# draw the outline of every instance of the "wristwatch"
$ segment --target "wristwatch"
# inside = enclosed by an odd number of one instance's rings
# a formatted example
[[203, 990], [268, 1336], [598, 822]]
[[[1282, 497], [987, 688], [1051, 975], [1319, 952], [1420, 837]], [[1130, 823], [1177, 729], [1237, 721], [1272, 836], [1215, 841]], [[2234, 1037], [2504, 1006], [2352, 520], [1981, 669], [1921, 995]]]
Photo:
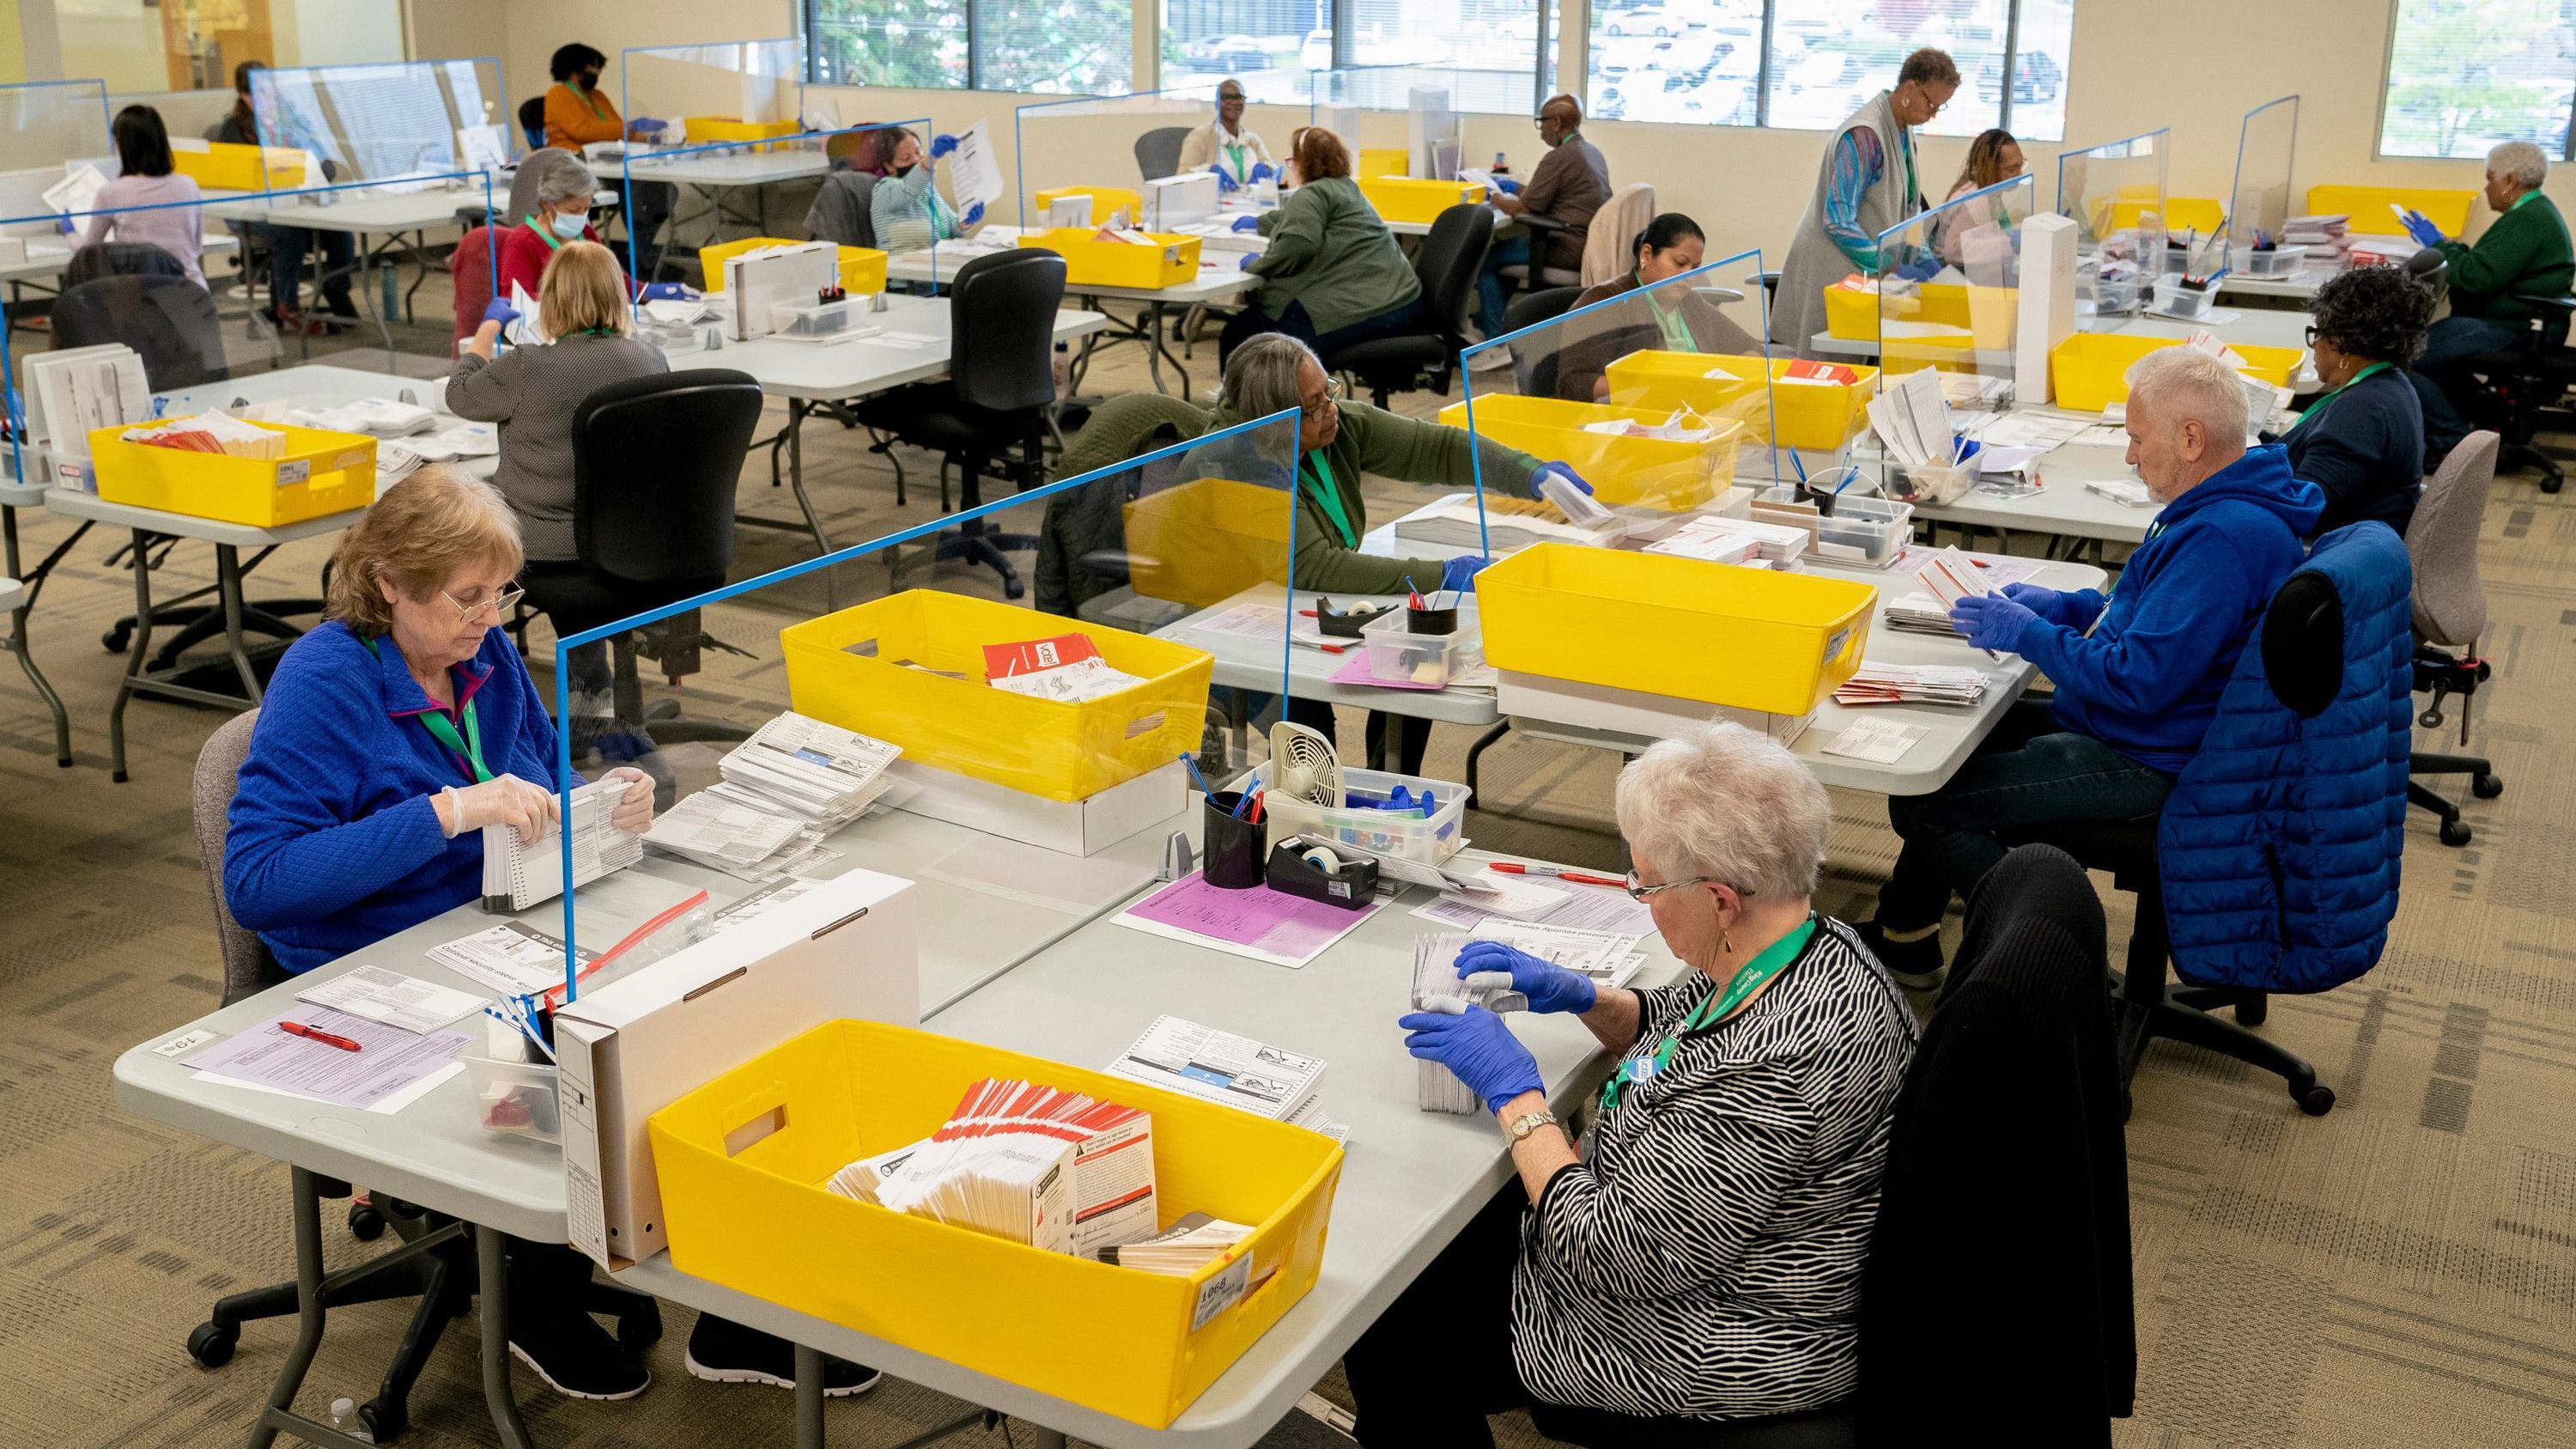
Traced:
[[1541, 1111], [1525, 1114], [1505, 1124], [1504, 1128], [1509, 1144], [1516, 1145], [1540, 1128], [1559, 1125], [1559, 1119], [1550, 1112]]

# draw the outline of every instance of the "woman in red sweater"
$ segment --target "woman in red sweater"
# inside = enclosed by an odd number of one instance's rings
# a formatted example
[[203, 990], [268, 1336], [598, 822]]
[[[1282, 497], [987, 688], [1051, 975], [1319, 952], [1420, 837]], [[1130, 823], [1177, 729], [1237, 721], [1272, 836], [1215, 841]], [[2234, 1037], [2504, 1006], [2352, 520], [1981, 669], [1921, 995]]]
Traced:
[[[615, 103], [598, 88], [605, 56], [593, 47], [575, 43], [560, 47], [551, 58], [550, 71], [555, 82], [542, 99], [546, 145], [580, 156], [588, 144], [609, 141], [657, 141], [665, 123], [645, 116], [624, 121]], [[636, 181], [628, 185], [631, 227], [637, 244], [639, 274], [648, 279], [659, 278], [659, 235], [675, 204], [675, 188], [668, 183]], [[535, 296], [535, 282], [528, 282], [530, 295]]]

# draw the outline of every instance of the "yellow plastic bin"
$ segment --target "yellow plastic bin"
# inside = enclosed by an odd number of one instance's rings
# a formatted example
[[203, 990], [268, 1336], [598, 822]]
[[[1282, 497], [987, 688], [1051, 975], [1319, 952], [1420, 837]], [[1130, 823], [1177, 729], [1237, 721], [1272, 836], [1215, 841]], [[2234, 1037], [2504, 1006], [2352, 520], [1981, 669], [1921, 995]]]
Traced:
[[[1081, 1068], [891, 1025], [842, 1020], [815, 1028], [734, 1068], [653, 1114], [648, 1122], [673, 1263], [679, 1270], [1018, 1385], [1157, 1430], [1167, 1426], [1315, 1285], [1344, 1152], [1323, 1135]], [[1132, 1106], [1150, 1113], [1160, 1228], [1196, 1211], [1256, 1229], [1236, 1253], [1189, 1276], [1155, 1274], [1046, 1251], [839, 1196], [822, 1185], [847, 1162], [917, 1141], [945, 1121], [967, 1089], [985, 1077], [1026, 1080]]]
[[[2128, 399], [2127, 370], [2137, 359], [2162, 348], [2181, 345], [2181, 339], [2138, 336], [2121, 333], [2074, 332], [2050, 353], [2050, 376], [2053, 405], [2067, 410], [2093, 412]], [[2247, 361], [2244, 373], [2276, 386], [2287, 386], [2303, 355], [2299, 349], [2235, 344], [2230, 348]]]
[[[1565, 460], [1594, 487], [1599, 501], [1609, 506], [1634, 505], [1679, 512], [1706, 504], [1734, 478], [1738, 446], [1746, 432], [1741, 421], [1709, 417], [1716, 434], [1707, 441], [1685, 442], [1584, 432], [1585, 425], [1614, 419], [1660, 425], [1672, 411], [1575, 402], [1551, 398], [1498, 394], [1473, 400], [1474, 431], [1482, 437], [1546, 460]], [[1441, 410], [1438, 421], [1465, 430], [1469, 425], [1469, 404], [1462, 401]]]
[[[685, 139], [688, 144], [705, 144], [719, 142], [755, 142], [798, 134], [799, 126], [796, 121], [747, 122], [731, 117], [684, 117]], [[776, 148], [764, 145], [753, 148], [764, 152]]]
[[2354, 234], [2404, 236], [2406, 231], [2391, 205], [2419, 211], [2447, 236], [2458, 238], [2465, 234], [2472, 206], [2480, 194], [2470, 189], [2332, 185], [2316, 185], [2307, 194], [2307, 213], [2313, 215], [2348, 214], [2350, 231]]
[[[1404, 178], [1409, 176], [1410, 156], [1406, 148], [1359, 148], [1356, 160], [1356, 174], [1363, 177]], [[1345, 137], [1346, 142], [1356, 139]]]
[[254, 191], [298, 188], [302, 185], [307, 165], [307, 153], [303, 149], [268, 147], [246, 144], [210, 142], [197, 149], [171, 149], [174, 172], [190, 177], [206, 190]]
[[1484, 187], [1473, 183], [1410, 178], [1402, 176], [1362, 176], [1357, 179], [1361, 191], [1384, 222], [1430, 223], [1451, 206], [1484, 201]]
[[257, 422], [256, 426], [287, 435], [284, 456], [277, 459], [251, 459], [132, 443], [121, 439], [129, 424], [96, 429], [89, 434], [95, 490], [106, 501], [256, 527], [273, 527], [367, 507], [375, 500], [377, 440], [364, 435]]
[[[887, 287], [888, 254], [881, 250], [843, 245], [837, 248], [841, 285], [852, 294], [882, 293]], [[753, 237], [701, 247], [699, 254], [706, 292], [722, 292], [725, 287], [725, 261], [732, 256], [761, 247], [804, 245], [794, 239]]]
[[1202, 239], [1190, 235], [1140, 232], [1125, 233], [1150, 243], [1100, 241], [1091, 228], [1061, 228], [1020, 234], [1019, 247], [1052, 249], [1066, 258], [1068, 287], [1096, 286], [1154, 290], [1177, 285], [1197, 276]]
[[[1762, 358], [1647, 350], [1628, 354], [1608, 365], [1609, 404], [1662, 413], [1684, 405], [1711, 417], [1745, 411], [1755, 441], [1763, 441], [1764, 399], [1759, 395], [1766, 366]], [[1865, 406], [1877, 392], [1879, 369], [1854, 365], [1854, 383], [1784, 382], [1793, 360], [1780, 358], [1766, 364], [1772, 383], [1769, 402], [1781, 441], [1791, 447], [1821, 451], [1837, 450], [1865, 425]]]
[[[1915, 296], [1893, 298], [1885, 308], [1885, 320], [1961, 329], [1956, 334], [1906, 337], [1908, 348], [1956, 348], [2007, 349], [2013, 345], [2019, 297], [2013, 289], [1952, 283], [1924, 283], [1914, 289]], [[1881, 299], [1878, 288], [1847, 288], [1838, 284], [1824, 288], [1828, 334], [1837, 339], [1878, 343], [1882, 334]]]
[[1151, 493], [1123, 505], [1124, 535], [1130, 581], [1137, 594], [1204, 608], [1262, 583], [1284, 586], [1288, 580], [1292, 495], [1283, 489], [1222, 478], [1203, 478]]
[[[792, 705], [798, 712], [894, 743], [912, 760], [1057, 801], [1081, 800], [1158, 767], [1199, 746], [1213, 661], [1205, 652], [1133, 633], [962, 595], [915, 589], [789, 626], [780, 633]], [[1143, 681], [1109, 696], [1078, 703], [1037, 699], [988, 686], [983, 646], [1046, 639], [1067, 634], [1088, 636], [1108, 665]]]
[[[2224, 209], [2216, 198], [2166, 196], [2161, 214], [2163, 230], [2179, 237], [2196, 229], [2202, 237], [2210, 236], [2224, 225]], [[2153, 197], [2134, 199], [2123, 197], [2113, 200], [2108, 222], [2112, 229], [2134, 228], [2138, 225], [2143, 214], [2156, 208]]]
[[1092, 225], [1107, 226], [1114, 212], [1123, 211], [1129, 224], [1139, 221], [1142, 215], [1142, 195], [1137, 189], [1117, 186], [1085, 186], [1077, 185], [1040, 190], [1033, 194], [1030, 220], [1043, 222], [1047, 210], [1055, 201], [1076, 196], [1089, 195], [1092, 199]]
[[1878, 591], [1870, 584], [1819, 576], [1751, 569], [1673, 556], [1544, 542], [1490, 566], [1476, 577], [1487, 660], [1506, 671], [1790, 716], [1806, 714], [1851, 676], [1861, 661]]

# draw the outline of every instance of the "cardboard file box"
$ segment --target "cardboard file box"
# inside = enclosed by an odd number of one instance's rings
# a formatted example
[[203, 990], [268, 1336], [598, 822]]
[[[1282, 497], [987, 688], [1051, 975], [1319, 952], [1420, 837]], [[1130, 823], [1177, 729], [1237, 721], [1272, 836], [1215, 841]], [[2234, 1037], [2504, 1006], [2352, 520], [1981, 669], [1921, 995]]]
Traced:
[[884, 799], [897, 809], [1072, 856], [1087, 856], [1180, 814], [1187, 807], [1187, 781], [1178, 759], [1082, 799], [1061, 802], [908, 759], [898, 759], [887, 771], [892, 782]]
[[1567, 681], [1512, 671], [1498, 671], [1497, 706], [1504, 716], [1542, 724], [1596, 730], [1646, 740], [1680, 738], [1708, 722], [1731, 721], [1786, 745], [1794, 743], [1814, 721], [1815, 709], [1794, 715], [1742, 709], [1699, 701]]

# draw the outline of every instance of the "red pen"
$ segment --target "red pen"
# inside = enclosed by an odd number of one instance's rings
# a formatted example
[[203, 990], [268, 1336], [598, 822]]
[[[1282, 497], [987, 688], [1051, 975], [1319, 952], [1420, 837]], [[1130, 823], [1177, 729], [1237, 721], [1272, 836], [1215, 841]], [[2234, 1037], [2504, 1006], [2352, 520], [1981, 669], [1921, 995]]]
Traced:
[[1580, 872], [1565, 870], [1550, 865], [1507, 862], [1491, 862], [1487, 868], [1500, 873], [1559, 879], [1575, 884], [1626, 887], [1626, 880]]
[[362, 1044], [350, 1038], [326, 1032], [302, 1023], [291, 1021], [282, 1021], [277, 1024], [280, 1030], [292, 1035], [346, 1051], [355, 1052], [362, 1050]]

